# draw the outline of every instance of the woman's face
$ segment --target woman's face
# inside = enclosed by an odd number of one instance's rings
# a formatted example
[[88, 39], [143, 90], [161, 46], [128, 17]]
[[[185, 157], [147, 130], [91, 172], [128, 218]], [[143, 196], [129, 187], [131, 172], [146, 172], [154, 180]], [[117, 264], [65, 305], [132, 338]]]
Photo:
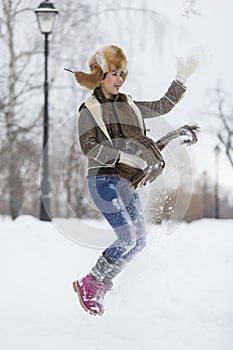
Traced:
[[101, 81], [101, 87], [104, 94], [106, 98], [110, 98], [114, 95], [116, 95], [118, 94], [120, 89], [123, 84], [123, 72], [119, 71], [109, 71], [104, 79], [104, 80]]

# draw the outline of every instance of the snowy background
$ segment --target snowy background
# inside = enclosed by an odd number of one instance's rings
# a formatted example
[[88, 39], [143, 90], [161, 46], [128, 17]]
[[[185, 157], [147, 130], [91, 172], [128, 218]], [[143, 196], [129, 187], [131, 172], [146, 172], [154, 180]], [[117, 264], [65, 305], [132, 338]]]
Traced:
[[[182, 223], [173, 234], [167, 235], [166, 225], [156, 226], [148, 235], [148, 245], [135, 259], [115, 280], [114, 290], [105, 297], [105, 313], [102, 317], [89, 315], [80, 307], [77, 296], [72, 290], [72, 282], [86, 273], [95, 262], [101, 250], [79, 245], [61, 235], [51, 223], [45, 223], [28, 216], [22, 216], [13, 221], [2, 217], [0, 221], [0, 271], [1, 275], [0, 322], [0, 330], [1, 348], [5, 350], [52, 350], [76, 349], [95, 350], [128, 350], [172, 350], [233, 350], [233, 220], [223, 220], [205, 219], [188, 224]], [[88, 237], [92, 232], [91, 228], [85, 232]]]
[[[39, 163], [41, 155], [43, 88], [43, 38], [38, 29], [33, 9], [40, 5], [38, 0], [1, 1], [0, 5], [11, 4], [20, 9], [30, 7], [28, 11], [17, 12], [16, 18], [0, 15], [0, 37], [2, 46], [0, 87], [1, 91], [1, 116], [0, 151], [1, 171], [0, 175], [1, 213], [9, 213], [9, 202], [19, 203], [16, 220], [11, 220], [8, 216], [0, 216], [0, 264], [1, 282], [0, 305], [0, 345], [5, 350], [64, 350], [82, 349], [89, 350], [155, 350], [233, 350], [233, 220], [202, 219], [189, 224], [172, 221], [156, 226], [150, 223], [147, 247], [115, 281], [114, 290], [106, 296], [105, 307], [107, 312], [101, 317], [91, 317], [81, 308], [72, 287], [72, 282], [86, 274], [95, 262], [101, 251], [115, 236], [102, 221], [54, 218], [52, 223], [41, 222], [32, 216], [19, 215], [28, 212], [38, 213], [39, 195]], [[171, 0], [163, 1], [141, 0], [65, 1], [53, 1], [60, 13], [54, 32], [50, 39], [49, 73], [51, 78], [50, 103], [50, 115], [51, 131], [50, 140], [51, 182], [54, 187], [53, 204], [62, 215], [69, 206], [61, 180], [62, 169], [59, 165], [67, 160], [67, 154], [74, 141], [71, 136], [77, 116], [77, 107], [89, 93], [77, 85], [63, 67], [88, 70], [86, 61], [96, 50], [105, 45], [114, 44], [121, 46], [127, 54], [129, 61], [129, 74], [121, 92], [130, 93], [136, 100], [160, 99], [175, 76], [177, 57], [197, 56], [201, 62], [194, 75], [188, 80], [186, 96], [170, 114], [147, 124], [152, 136], [158, 137], [164, 129], [177, 127], [185, 123], [197, 122], [201, 128], [199, 142], [185, 154], [190, 160], [192, 180], [203, 181], [203, 172], [208, 171], [207, 184], [213, 198], [216, 175], [214, 147], [219, 143], [216, 134], [224, 128], [215, 114], [217, 109], [216, 90], [218, 86], [224, 93], [225, 111], [232, 126], [233, 26], [233, 2], [229, 0]], [[232, 170], [222, 147], [219, 162], [220, 197], [226, 194], [232, 206]], [[6, 23], [12, 18], [15, 54], [19, 55], [14, 67], [18, 76], [11, 76], [10, 52], [7, 47]], [[16, 81], [15, 91], [16, 103], [13, 108], [8, 98], [11, 79]], [[10, 188], [8, 173], [16, 175]], [[8, 119], [9, 111], [14, 112], [12, 125]], [[73, 191], [76, 196], [76, 179], [74, 175]], [[202, 206], [200, 197], [193, 207]], [[184, 173], [180, 173], [179, 181], [185, 180]], [[187, 181], [186, 186], [192, 191], [192, 185]], [[31, 56], [27, 65], [28, 52]]]

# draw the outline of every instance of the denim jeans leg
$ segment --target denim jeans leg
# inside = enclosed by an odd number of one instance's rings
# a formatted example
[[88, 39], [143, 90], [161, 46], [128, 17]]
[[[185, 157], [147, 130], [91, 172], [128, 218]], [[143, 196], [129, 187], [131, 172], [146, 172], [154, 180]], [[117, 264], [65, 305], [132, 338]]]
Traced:
[[143, 220], [141, 223], [141, 228], [137, 227], [140, 218], [142, 218], [142, 213], [139, 199], [135, 190], [131, 188], [130, 184], [126, 181], [121, 179], [117, 176], [98, 176], [96, 177], [90, 177], [88, 180], [89, 190], [93, 200], [97, 207], [102, 213], [114, 230], [117, 238], [105, 251], [105, 256], [109, 258], [112, 262], [120, 260], [123, 255], [134, 249], [132, 253], [137, 250], [137, 245], [141, 245], [140, 241], [141, 239], [139, 232], [146, 231], [143, 229]]
[[125, 254], [124, 253], [123, 257], [125, 261], [129, 261], [139, 252], [145, 247], [146, 243], [146, 229], [143, 215], [143, 211], [140, 200], [138, 194], [136, 190], [133, 190], [132, 199], [129, 203], [127, 199], [125, 201], [125, 193], [128, 193], [127, 192], [124, 185], [122, 188], [118, 188], [119, 195], [120, 195], [125, 205], [126, 210], [130, 217], [134, 232], [136, 236], [136, 242], [133, 248]]

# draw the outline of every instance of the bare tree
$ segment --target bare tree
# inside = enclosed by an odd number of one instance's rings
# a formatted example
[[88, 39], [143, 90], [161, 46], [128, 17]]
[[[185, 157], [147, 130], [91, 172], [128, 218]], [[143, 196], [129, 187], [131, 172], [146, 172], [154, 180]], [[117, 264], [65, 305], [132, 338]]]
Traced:
[[217, 135], [219, 140], [223, 146], [228, 159], [233, 169], [233, 118], [232, 116], [233, 112], [233, 108], [232, 110], [230, 114], [231, 115], [224, 113], [223, 109], [224, 99], [218, 87], [217, 91], [218, 99], [218, 116], [221, 122], [223, 129], [218, 132]]
[[219, 140], [223, 147], [225, 153], [233, 169], [233, 119], [232, 115], [233, 113], [233, 109], [231, 105], [229, 107], [228, 100], [228, 96], [226, 92], [225, 92], [218, 86], [214, 91], [214, 92], [217, 97], [215, 104], [216, 105], [217, 104], [216, 112], [211, 113], [215, 115], [219, 122], [219, 126], [215, 132]]
[[[2, 63], [0, 68], [3, 73], [1, 80], [2, 80], [0, 91], [1, 99], [0, 104], [1, 126], [2, 133], [1, 138], [2, 143], [1, 147], [0, 154], [4, 152], [7, 156], [4, 166], [7, 170], [7, 179], [9, 195], [9, 206], [11, 217], [16, 218], [19, 213], [22, 206], [22, 184], [23, 180], [20, 175], [18, 167], [19, 147], [23, 136], [35, 126], [40, 114], [33, 118], [29, 118], [30, 122], [28, 123], [25, 122], [25, 110], [23, 104], [30, 99], [33, 89], [38, 89], [37, 85], [32, 83], [32, 78], [36, 75], [27, 68], [30, 62], [37, 51], [35, 42], [29, 51], [25, 42], [25, 49], [21, 49], [19, 44], [20, 35], [18, 18], [26, 8], [23, 8], [23, 1], [19, 0], [16, 2], [12, 0], [2, 0], [1, 5], [1, 27], [0, 36], [2, 53], [4, 53]], [[22, 123], [20, 120], [24, 120]]]
[[188, 18], [195, 16], [199, 16], [200, 14], [197, 10], [196, 8], [197, 4], [196, 5], [196, 0], [185, 0], [184, 3], [184, 8], [185, 6], [184, 13], [183, 15]]

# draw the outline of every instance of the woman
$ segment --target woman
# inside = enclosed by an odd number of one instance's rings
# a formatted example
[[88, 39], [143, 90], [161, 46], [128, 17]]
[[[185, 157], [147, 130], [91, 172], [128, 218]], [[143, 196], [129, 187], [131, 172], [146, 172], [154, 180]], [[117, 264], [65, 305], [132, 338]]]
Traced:
[[[146, 243], [146, 232], [141, 205], [137, 192], [137, 188], [148, 172], [147, 149], [143, 154], [141, 144], [138, 140], [144, 140], [151, 143], [145, 136], [145, 130], [144, 119], [161, 115], [169, 112], [181, 98], [186, 89], [183, 84], [189, 75], [194, 71], [195, 61], [186, 65], [180, 60], [177, 75], [166, 93], [160, 100], [151, 102], [136, 102], [129, 96], [119, 92], [127, 76], [127, 59], [122, 49], [114, 45], [110, 45], [103, 48], [95, 53], [89, 60], [90, 74], [75, 72], [76, 79], [79, 84], [89, 89], [94, 90], [92, 95], [81, 105], [78, 124], [79, 128], [79, 138], [82, 151], [88, 158], [88, 183], [90, 194], [95, 204], [112, 227], [116, 235], [116, 240], [110, 246], [105, 249], [89, 273], [79, 281], [74, 281], [73, 286], [79, 297], [80, 302], [84, 309], [93, 315], [100, 315], [104, 312], [103, 301], [105, 295], [112, 287], [112, 281], [116, 276], [134, 256], [144, 248]], [[155, 156], [154, 178], [160, 174], [164, 166], [164, 162], [159, 152]]]

